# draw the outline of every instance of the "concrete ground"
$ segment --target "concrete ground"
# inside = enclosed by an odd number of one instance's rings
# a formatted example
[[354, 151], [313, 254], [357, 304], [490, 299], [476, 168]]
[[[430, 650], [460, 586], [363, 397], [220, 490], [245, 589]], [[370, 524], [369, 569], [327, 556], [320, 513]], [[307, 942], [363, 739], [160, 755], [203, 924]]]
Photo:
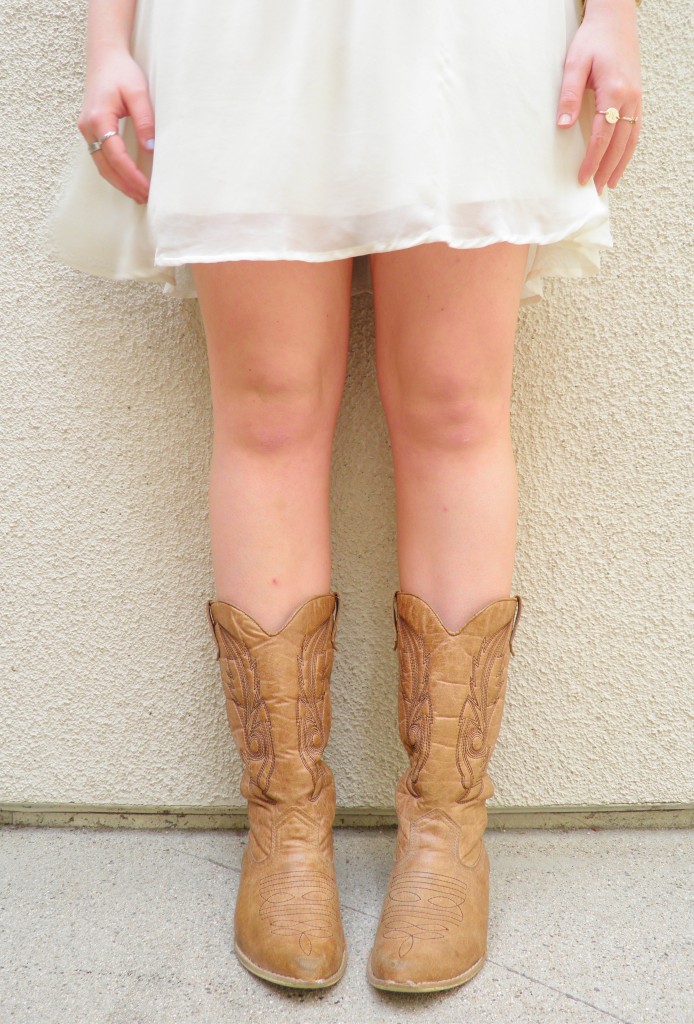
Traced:
[[334, 988], [310, 993], [284, 989], [253, 977], [238, 964], [232, 949], [232, 915], [245, 834], [225, 831], [162, 831], [59, 829], [8, 826], [0, 829], [0, 1020], [5, 1024], [224, 1024], [317, 1023], [404, 1024], [409, 1021], [442, 1024], [610, 1024], [694, 1024], [692, 879], [694, 859], [694, 834], [686, 831], [572, 832], [490, 832], [486, 837], [492, 865], [489, 960], [478, 977], [452, 992], [429, 995], [400, 995], [377, 992], [366, 982], [366, 963], [391, 862], [394, 830], [335, 830], [336, 860], [350, 959], [345, 977]]

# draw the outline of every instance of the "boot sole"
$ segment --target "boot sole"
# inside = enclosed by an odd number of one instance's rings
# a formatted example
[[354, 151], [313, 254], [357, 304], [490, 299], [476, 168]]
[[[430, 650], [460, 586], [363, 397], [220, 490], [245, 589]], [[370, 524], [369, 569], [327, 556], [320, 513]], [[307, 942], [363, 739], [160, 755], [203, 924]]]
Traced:
[[347, 961], [347, 951], [344, 952], [340, 966], [335, 974], [326, 978], [311, 981], [275, 973], [259, 966], [240, 950], [235, 942], [234, 949], [239, 960], [248, 971], [263, 979], [285, 987], [308, 989], [326, 988], [335, 984], [341, 979], [345, 972]]
[[424, 982], [414, 982], [410, 983], [378, 978], [373, 975], [369, 961], [367, 972], [369, 983], [374, 987], [381, 990], [402, 993], [416, 992], [421, 993], [441, 991], [459, 986], [470, 980], [480, 971], [486, 960], [486, 953], [466, 971], [455, 977], [438, 981]]

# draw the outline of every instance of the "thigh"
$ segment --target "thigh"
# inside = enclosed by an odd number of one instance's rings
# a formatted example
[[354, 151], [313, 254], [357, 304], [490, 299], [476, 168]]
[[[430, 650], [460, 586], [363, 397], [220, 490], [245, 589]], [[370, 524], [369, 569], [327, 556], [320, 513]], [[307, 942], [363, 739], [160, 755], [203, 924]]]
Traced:
[[217, 410], [235, 395], [252, 392], [272, 395], [280, 392], [341, 394], [346, 368], [348, 342], [352, 259], [317, 263], [298, 261], [237, 261], [192, 264], [191, 269], [195, 282], [206, 336], [213, 405]]
[[376, 319], [376, 354], [379, 385], [384, 398], [407, 400], [415, 392], [429, 391], [431, 397], [452, 398], [463, 389], [478, 395], [510, 393], [514, 343], [520, 299], [528, 255], [528, 246], [500, 243], [478, 249], [455, 249], [444, 243], [430, 243], [392, 252], [370, 255]]

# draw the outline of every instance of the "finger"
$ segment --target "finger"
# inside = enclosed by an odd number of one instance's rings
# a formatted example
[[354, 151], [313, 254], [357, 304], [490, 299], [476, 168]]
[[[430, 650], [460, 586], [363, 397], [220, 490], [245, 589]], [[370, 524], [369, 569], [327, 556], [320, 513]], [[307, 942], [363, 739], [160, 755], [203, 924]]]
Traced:
[[[611, 141], [614, 131], [614, 125], [609, 123], [604, 115], [596, 113], [594, 119], [590, 138], [584, 159], [579, 169], [578, 177], [580, 185], [585, 185], [594, 175]], [[618, 109], [617, 104], [611, 103], [599, 108], [606, 111], [611, 105]]]
[[628, 106], [634, 106], [639, 98], [630, 91], [626, 82], [622, 77], [615, 75], [608, 78], [604, 75], [599, 75], [594, 85], [595, 113], [591, 134], [584, 160], [579, 170], [579, 183], [584, 184], [594, 176], [611, 141], [617, 122], [611, 124], [604, 114], [597, 113], [614, 107], [618, 112]]
[[100, 150], [92, 154], [92, 158], [100, 175], [113, 186], [121, 191], [130, 198], [134, 199], [139, 204], [143, 204], [145, 200], [141, 193], [132, 189], [124, 180], [120, 175], [113, 171]]
[[[99, 152], [104, 156], [111, 170], [121, 177], [129, 188], [146, 199], [149, 191], [149, 181], [145, 174], [138, 168], [128, 152], [123, 139], [119, 133], [105, 140]], [[104, 129], [103, 134], [110, 129]]]
[[557, 116], [557, 124], [561, 127], [569, 127], [575, 123], [579, 115], [590, 69], [590, 61], [586, 59], [581, 60], [573, 56], [570, 49], [565, 62]]
[[[78, 121], [78, 129], [88, 143], [94, 142], [110, 131], [117, 132], [102, 143], [101, 148], [92, 155], [101, 154], [118, 180], [122, 179], [126, 186], [126, 194], [137, 193], [143, 200], [147, 199], [149, 188], [149, 180], [137, 167], [128, 154], [123, 140], [119, 134], [119, 115], [117, 110], [108, 110], [102, 113], [93, 110], [81, 115]], [[103, 166], [101, 160], [96, 160], [101, 170]]]
[[641, 105], [637, 109], [637, 115], [639, 119], [633, 127], [625, 149], [620, 160], [608, 180], [607, 183], [610, 188], [614, 188], [620, 179], [636, 148], [639, 138], [641, 130]]
[[154, 114], [149, 95], [145, 88], [124, 93], [124, 98], [134, 125], [139, 144], [145, 149], [150, 151], [154, 149], [155, 130], [154, 125]]
[[[627, 146], [631, 135], [636, 125], [620, 117], [616, 125], [610, 142], [594, 176], [594, 183], [599, 195], [603, 191], [605, 184], [620, 161]], [[624, 116], [634, 116], [635, 108], [624, 111]]]

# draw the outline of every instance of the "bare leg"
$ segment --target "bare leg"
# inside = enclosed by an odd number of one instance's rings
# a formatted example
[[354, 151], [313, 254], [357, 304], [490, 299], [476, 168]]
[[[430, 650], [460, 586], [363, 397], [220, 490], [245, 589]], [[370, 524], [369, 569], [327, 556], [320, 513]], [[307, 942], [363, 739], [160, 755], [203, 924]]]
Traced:
[[371, 256], [376, 316], [376, 360], [378, 383], [391, 440], [395, 478], [400, 589], [427, 600], [448, 628], [456, 631], [486, 604], [509, 594], [515, 553], [517, 521], [517, 481], [510, 432], [510, 402], [515, 331], [528, 247], [502, 243], [480, 249], [456, 250], [441, 242]]
[[301, 602], [330, 590], [329, 478], [334, 431], [345, 379], [348, 345], [352, 259], [319, 263], [295, 261], [244, 261], [193, 265], [193, 270], [207, 341], [214, 424], [214, 434], [209, 483], [211, 545], [217, 598], [237, 605], [269, 631], [278, 631]]

